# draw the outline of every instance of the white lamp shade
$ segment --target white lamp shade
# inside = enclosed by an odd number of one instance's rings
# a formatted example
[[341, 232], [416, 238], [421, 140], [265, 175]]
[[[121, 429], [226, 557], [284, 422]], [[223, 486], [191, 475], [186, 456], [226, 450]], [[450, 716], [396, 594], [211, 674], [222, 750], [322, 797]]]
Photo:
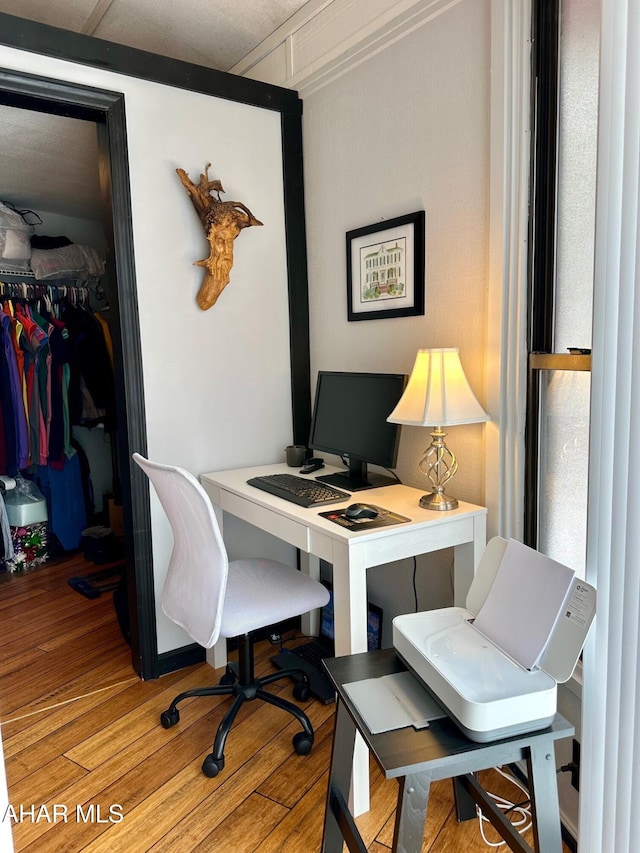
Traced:
[[474, 394], [465, 375], [460, 361], [458, 348], [445, 348], [441, 349], [422, 349], [418, 351], [412, 372], [402, 397], [387, 420], [393, 423], [420, 426], [444, 426], [489, 421], [490, 417], [483, 409]]

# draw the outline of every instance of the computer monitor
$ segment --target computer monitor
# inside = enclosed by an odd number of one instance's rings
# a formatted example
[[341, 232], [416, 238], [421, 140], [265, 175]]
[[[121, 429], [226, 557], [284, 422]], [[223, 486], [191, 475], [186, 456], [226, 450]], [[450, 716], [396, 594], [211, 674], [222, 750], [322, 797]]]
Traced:
[[405, 374], [359, 373], [320, 371], [318, 376], [309, 445], [312, 449], [338, 455], [350, 467], [342, 472], [316, 478], [351, 492], [396, 483], [396, 479], [377, 472], [368, 471], [369, 464], [387, 468], [395, 468], [400, 434], [400, 425], [388, 423], [387, 419], [400, 399], [407, 380]]

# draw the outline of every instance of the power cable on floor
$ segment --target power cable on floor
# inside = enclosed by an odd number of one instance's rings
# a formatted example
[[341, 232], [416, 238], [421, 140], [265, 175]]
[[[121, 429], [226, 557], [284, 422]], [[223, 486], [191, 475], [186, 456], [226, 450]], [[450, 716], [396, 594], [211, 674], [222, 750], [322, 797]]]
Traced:
[[[519, 781], [499, 767], [494, 767], [495, 771], [517, 787], [528, 797], [523, 803], [514, 803], [502, 797], [487, 791], [488, 796], [492, 798], [496, 806], [504, 812], [519, 816], [511, 821], [512, 825], [521, 835], [532, 827], [531, 806], [529, 798], [529, 793]], [[490, 847], [500, 847], [506, 844], [504, 840], [493, 842], [488, 840], [485, 834], [485, 826], [490, 820], [484, 816], [480, 807], [476, 805], [476, 811], [479, 823], [480, 833], [485, 844]]]

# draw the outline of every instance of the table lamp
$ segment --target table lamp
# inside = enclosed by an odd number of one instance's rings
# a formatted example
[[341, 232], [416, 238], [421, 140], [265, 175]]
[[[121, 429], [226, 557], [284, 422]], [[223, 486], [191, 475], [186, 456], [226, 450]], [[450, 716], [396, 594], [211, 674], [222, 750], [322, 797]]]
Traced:
[[388, 422], [417, 426], [432, 426], [432, 441], [420, 460], [419, 467], [429, 480], [433, 491], [422, 496], [419, 502], [421, 507], [431, 510], [451, 510], [458, 506], [458, 500], [445, 495], [444, 488], [456, 473], [458, 465], [456, 458], [443, 441], [446, 434], [441, 427], [447, 426], [489, 421], [490, 417], [481, 407], [471, 388], [461, 365], [458, 348], [433, 348], [419, 350], [408, 382], [402, 397], [388, 418]]

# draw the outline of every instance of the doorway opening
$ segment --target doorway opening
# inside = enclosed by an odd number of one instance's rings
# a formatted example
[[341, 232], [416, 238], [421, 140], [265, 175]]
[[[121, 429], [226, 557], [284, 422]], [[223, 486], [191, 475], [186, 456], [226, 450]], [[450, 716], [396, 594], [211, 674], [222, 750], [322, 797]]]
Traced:
[[144, 680], [159, 676], [158, 666], [148, 492], [139, 478], [130, 477], [132, 449], [146, 453], [146, 430], [133, 243], [124, 98], [121, 94], [0, 69], [0, 103], [23, 109], [95, 122], [98, 133], [98, 161], [106, 255], [107, 279], [112, 283], [113, 321], [111, 329], [113, 345], [116, 423], [118, 428], [112, 437], [116, 445], [117, 475], [121, 485], [132, 667]]

